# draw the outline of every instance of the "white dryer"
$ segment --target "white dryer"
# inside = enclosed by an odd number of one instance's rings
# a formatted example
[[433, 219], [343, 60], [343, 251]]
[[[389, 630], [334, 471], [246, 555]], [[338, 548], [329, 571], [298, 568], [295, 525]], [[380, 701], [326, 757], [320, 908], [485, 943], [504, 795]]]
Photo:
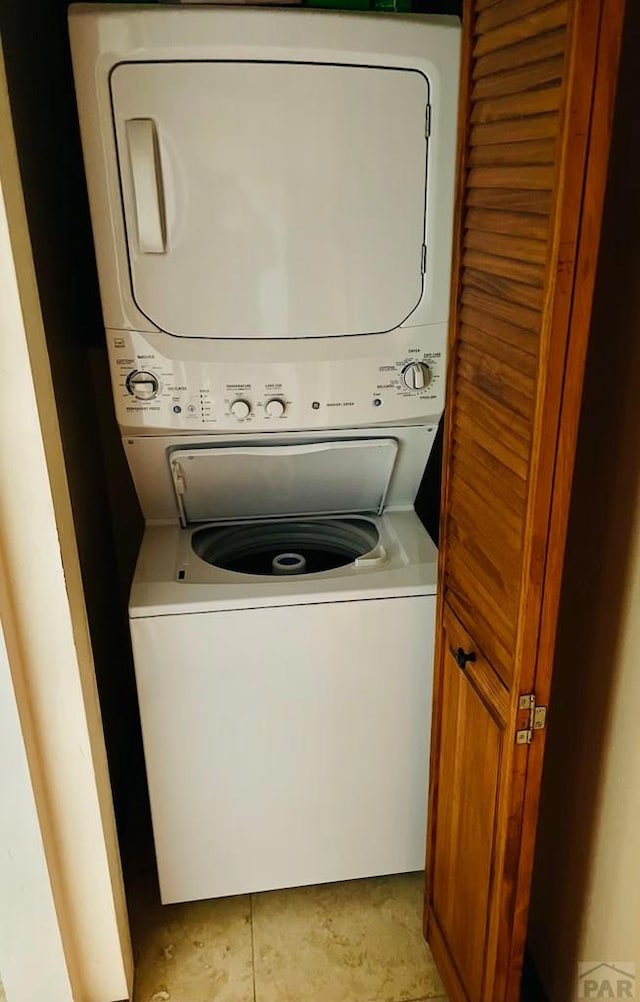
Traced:
[[177, 432], [252, 433], [438, 420], [444, 404], [444, 359], [449, 300], [460, 31], [454, 17], [359, 15], [307, 10], [116, 4], [71, 5], [69, 22], [75, 80], [116, 413], [122, 429]]
[[353, 430], [339, 439], [258, 444], [180, 442], [165, 453], [182, 525], [151, 525], [146, 529], [131, 592], [130, 621], [161, 893], [164, 903], [420, 869], [424, 862], [436, 566], [436, 550], [409, 504], [425, 443], [414, 429], [399, 429], [369, 437]]

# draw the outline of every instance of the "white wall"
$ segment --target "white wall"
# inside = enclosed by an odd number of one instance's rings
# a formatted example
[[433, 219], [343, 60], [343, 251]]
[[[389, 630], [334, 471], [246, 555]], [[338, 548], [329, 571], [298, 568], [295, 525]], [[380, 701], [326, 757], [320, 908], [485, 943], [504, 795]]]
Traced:
[[[75, 1002], [115, 1002], [129, 995], [132, 977], [131, 948], [102, 729], [72, 515], [17, 164], [3, 64], [0, 59], [0, 400], [0, 548], [6, 568], [4, 600], [0, 607], [18, 705], [61, 936]], [[32, 940], [29, 954], [14, 956], [12, 964], [33, 967], [47, 944]], [[20, 902], [8, 897], [1, 906], [19, 911]], [[24, 1002], [32, 996], [9, 995], [9, 1002]], [[39, 998], [59, 999], [50, 991]], [[0, 953], [0, 970], [7, 967]]]
[[[0, 967], [9, 999], [16, 1002], [40, 1002], [48, 998], [63, 1002], [72, 1002], [72, 990], [59, 927], [22, 732], [3, 632], [0, 632], [0, 793], [0, 810], [2, 814], [0, 849]], [[37, 963], [32, 962], [37, 943]], [[5, 998], [0, 985], [0, 1000]]]
[[[626, 581], [621, 608], [608, 727], [608, 741], [603, 751], [597, 804], [585, 898], [585, 914], [578, 953], [584, 958], [631, 960], [636, 963], [640, 980], [640, 620], [640, 491], [636, 497], [636, 508], [626, 567]], [[640, 421], [640, 406], [634, 420]], [[622, 564], [616, 571], [624, 572]], [[637, 399], [640, 403], [640, 384]]]

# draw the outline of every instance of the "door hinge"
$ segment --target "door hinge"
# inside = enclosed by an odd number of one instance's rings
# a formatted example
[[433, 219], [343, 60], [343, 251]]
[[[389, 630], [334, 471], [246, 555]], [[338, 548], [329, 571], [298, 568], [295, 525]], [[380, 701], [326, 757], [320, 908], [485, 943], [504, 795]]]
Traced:
[[182, 464], [174, 460], [173, 467], [173, 471], [175, 487], [178, 494], [182, 496], [186, 493], [186, 478]]
[[429, 139], [431, 130], [431, 106], [427, 103], [425, 114], [425, 138]]
[[535, 694], [526, 694], [519, 697], [518, 709], [529, 711], [528, 727], [516, 731], [516, 744], [531, 744], [534, 730], [543, 730], [546, 726], [546, 721], [547, 707], [543, 706], [536, 706]]
[[424, 243], [421, 250], [421, 272], [423, 276], [426, 272], [426, 261], [427, 249]]

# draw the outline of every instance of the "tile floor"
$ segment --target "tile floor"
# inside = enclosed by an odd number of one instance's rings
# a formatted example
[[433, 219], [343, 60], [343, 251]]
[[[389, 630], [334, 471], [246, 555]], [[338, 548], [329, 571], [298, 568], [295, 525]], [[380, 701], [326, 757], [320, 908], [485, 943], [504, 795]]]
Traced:
[[153, 892], [132, 894], [131, 914], [137, 974], [134, 1002], [402, 1002], [444, 999], [444, 990], [421, 934], [422, 874], [402, 875], [162, 907]]

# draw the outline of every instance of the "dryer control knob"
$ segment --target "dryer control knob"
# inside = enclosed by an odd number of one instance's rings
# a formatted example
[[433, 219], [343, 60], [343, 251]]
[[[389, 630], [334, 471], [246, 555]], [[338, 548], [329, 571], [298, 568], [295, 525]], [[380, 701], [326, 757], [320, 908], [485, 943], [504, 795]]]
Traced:
[[430, 367], [425, 363], [416, 361], [410, 363], [403, 369], [402, 374], [403, 380], [406, 387], [412, 390], [421, 390], [426, 388], [431, 381], [432, 375]]
[[247, 401], [240, 399], [241, 400], [236, 400], [231, 403], [230, 408], [231, 414], [238, 419], [243, 419], [249, 416], [251, 412], [251, 406]]
[[285, 411], [285, 403], [280, 399], [276, 398], [272, 398], [265, 403], [265, 413], [271, 417], [281, 417]]
[[135, 370], [129, 374], [126, 380], [126, 387], [129, 393], [141, 401], [147, 401], [152, 399], [157, 395], [159, 388], [159, 382], [157, 378], [153, 373], [142, 370]]

